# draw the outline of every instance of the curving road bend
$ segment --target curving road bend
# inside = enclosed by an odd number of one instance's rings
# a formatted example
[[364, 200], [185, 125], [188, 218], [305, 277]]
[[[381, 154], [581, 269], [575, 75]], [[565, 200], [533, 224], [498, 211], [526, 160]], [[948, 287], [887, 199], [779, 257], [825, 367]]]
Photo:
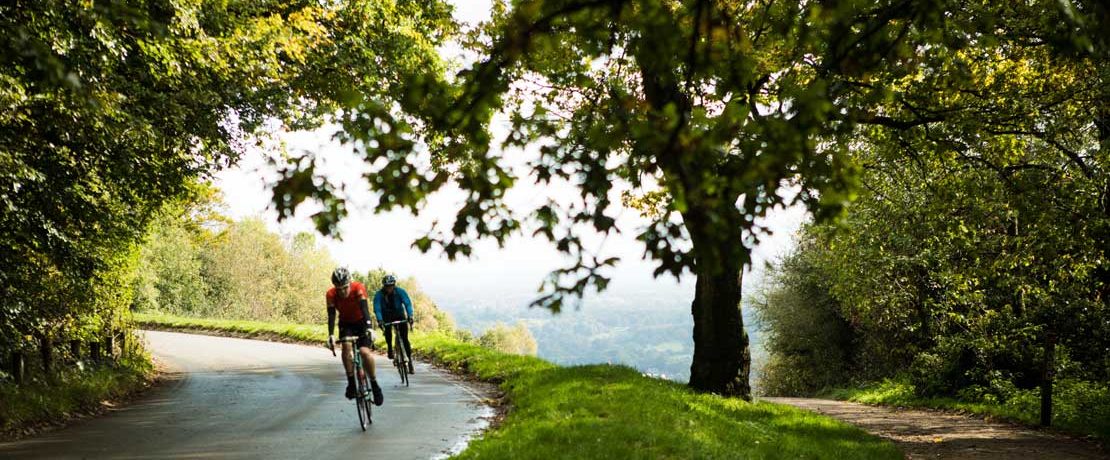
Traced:
[[185, 458], [353, 458], [425, 459], [443, 456], [463, 448], [468, 438], [484, 428], [492, 412], [469, 388], [420, 363], [409, 387], [400, 386], [397, 373], [385, 357], [377, 356], [378, 378], [386, 395], [383, 406], [373, 408], [373, 424], [364, 432], [359, 428], [354, 404], [341, 396], [346, 385], [340, 362], [326, 348], [209, 336], [162, 332], [145, 332], [148, 349], [170, 369], [170, 380], [123, 409], [43, 435], [0, 445], [0, 458], [108, 458], [112, 459]]

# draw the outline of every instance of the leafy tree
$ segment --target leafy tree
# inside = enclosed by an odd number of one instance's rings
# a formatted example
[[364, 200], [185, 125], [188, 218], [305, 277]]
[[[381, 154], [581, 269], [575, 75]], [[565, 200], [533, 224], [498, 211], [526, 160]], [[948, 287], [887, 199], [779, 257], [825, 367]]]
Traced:
[[289, 285], [295, 282], [293, 274], [286, 269], [293, 265], [280, 237], [268, 230], [261, 219], [251, 218], [234, 223], [216, 237], [213, 243], [205, 252], [204, 277], [208, 280], [216, 316], [241, 318], [263, 321], [302, 319], [308, 322], [318, 322], [323, 316], [323, 309], [308, 318], [299, 318], [301, 311], [309, 311], [308, 305], [297, 305], [292, 302], [299, 297], [289, 297]]
[[0, 136], [0, 257], [7, 267], [0, 274], [5, 293], [0, 303], [0, 349], [21, 346], [28, 334], [56, 330], [75, 318], [106, 313], [74, 299], [73, 292], [93, 292], [115, 285], [123, 290], [97, 298], [120, 300], [115, 311], [130, 305], [127, 273], [120, 268], [161, 206], [184, 194], [193, 182], [234, 161], [245, 146], [270, 121], [297, 128], [318, 125], [347, 95], [376, 89], [383, 104], [396, 99], [390, 87], [438, 64], [435, 46], [454, 30], [444, 3], [435, 0], [418, 2], [202, 0], [177, 1], [143, 0], [120, 2], [18, 0], [0, 5]]
[[[624, 200], [645, 209], [654, 222], [640, 234], [648, 255], [660, 263], [656, 274], [694, 272], [698, 281], [692, 306], [695, 348], [690, 385], [698, 389], [747, 397], [750, 357], [739, 308], [742, 269], [765, 230], [758, 222], [771, 208], [803, 202], [821, 219], [835, 214], [857, 191], [859, 165], [849, 152], [872, 141], [891, 146], [906, 133], [938, 129], [969, 146], [976, 136], [1006, 128], [1006, 119], [1024, 127], [1048, 126], [1059, 130], [1052, 108], [1029, 110], [1036, 95], [1002, 79], [1004, 93], [973, 96], [1017, 62], [1037, 68], [1031, 75], [1044, 76], [1058, 61], [1069, 76], [1105, 76], [1105, 66], [1096, 66], [1105, 50], [1100, 3], [1039, 2], [1017, 5], [989, 2], [899, 1], [780, 2], [522, 0], [499, 4], [491, 21], [468, 38], [483, 60], [459, 73], [455, 86], [428, 80], [413, 86], [413, 93], [425, 97], [419, 110], [410, 99], [402, 99], [399, 106], [416, 117], [396, 116], [378, 105], [352, 104], [339, 121], [373, 167], [367, 183], [381, 195], [378, 211], [401, 206], [418, 213], [423, 197], [451, 179], [469, 194], [450, 229], [434, 231], [414, 243], [418, 249], [442, 248], [449, 257], [470, 254], [472, 241], [485, 236], [500, 242], [527, 227], [578, 259], [575, 265], [555, 272], [538, 304], [559, 311], [565, 294], [581, 295], [588, 287], [606, 288], [603, 269], [617, 262], [586, 250], [579, 228], [585, 226], [603, 234], [615, 231], [613, 184], [628, 183], [635, 189]], [[525, 213], [507, 207], [504, 193], [521, 178], [499, 160], [486, 127], [500, 110], [507, 112], [512, 128], [502, 147], [538, 146], [540, 157], [528, 165], [528, 173], [537, 184], [568, 180], [581, 191], [573, 202], [557, 197]], [[320, 196], [334, 209], [343, 199], [303, 178], [313, 171], [293, 166], [274, 196], [280, 207], [290, 203], [281, 196]], [[1043, 79], [1041, 87], [1072, 102], [1092, 95], [1067, 77]], [[433, 154], [431, 162], [423, 160], [416, 145], [422, 139]], [[1060, 141], [1053, 135], [1029, 133], [1048, 144]], [[781, 192], [788, 184], [801, 187], [798, 195]]]
[[185, 313], [203, 315], [211, 313], [212, 306], [208, 296], [208, 289], [202, 274], [204, 261], [198, 245], [198, 238], [183, 223], [179, 216], [163, 215], [152, 222], [146, 243], [142, 246], [137, 270], [135, 291], [132, 306], [137, 309], [162, 311], [180, 314]]
[[327, 249], [318, 243], [313, 233], [301, 232], [294, 236], [289, 244], [287, 264], [281, 271], [288, 274], [287, 282], [283, 289], [284, 316], [297, 321], [310, 322], [322, 321], [324, 309], [324, 293], [331, 287], [330, 276], [335, 267], [336, 263]]
[[[950, 394], [969, 385], [1003, 381], [1027, 388], [1041, 383], [1042, 347], [1049, 336], [1059, 336], [1064, 362], [1072, 360], [1080, 378], [1105, 379], [1105, 357], [1109, 336], [1106, 295], [1110, 280], [1110, 213], [1105, 200], [1110, 194], [1110, 147], [1106, 108], [1110, 102], [1110, 77], [1105, 34], [1094, 29], [1106, 25], [1106, 7], [1092, 2], [1076, 2], [1055, 12], [1036, 4], [1015, 4], [981, 15], [952, 16], [977, 33], [956, 34], [946, 39], [952, 44], [920, 54], [921, 63], [938, 71], [897, 80], [898, 74], [879, 73], [860, 83], [886, 85], [890, 97], [878, 117], [862, 117], [873, 127], [861, 130], [858, 157], [865, 170], [863, 199], [854, 206], [842, 230], [817, 229], [830, 247], [823, 251], [831, 290], [865, 340], [862, 348], [877, 356], [897, 342], [903, 353], [878, 359], [888, 370], [911, 367], [921, 392]], [[982, 5], [968, 5], [962, 11], [981, 11]]]
[[484, 347], [503, 352], [513, 354], [534, 356], [537, 351], [537, 345], [535, 340], [525, 324], [522, 321], [511, 327], [499, 322], [482, 333], [478, 340], [479, 344]]

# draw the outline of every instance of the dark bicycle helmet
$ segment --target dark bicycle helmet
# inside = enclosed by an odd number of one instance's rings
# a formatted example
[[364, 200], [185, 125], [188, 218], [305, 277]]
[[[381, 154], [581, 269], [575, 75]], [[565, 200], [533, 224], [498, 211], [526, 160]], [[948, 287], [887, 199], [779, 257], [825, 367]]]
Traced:
[[337, 287], [346, 285], [351, 282], [351, 277], [350, 273], [348, 269], [344, 267], [337, 267], [333, 272], [331, 276], [331, 280], [333, 285]]
[[383, 287], [388, 286], [395, 286], [396, 284], [396, 280], [395, 276], [391, 275], [386, 275], [383, 279], [382, 283]]

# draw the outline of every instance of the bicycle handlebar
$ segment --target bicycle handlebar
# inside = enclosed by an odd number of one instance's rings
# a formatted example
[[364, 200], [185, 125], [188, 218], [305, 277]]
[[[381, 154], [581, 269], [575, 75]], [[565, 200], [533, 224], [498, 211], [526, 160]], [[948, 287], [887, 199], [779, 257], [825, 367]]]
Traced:
[[408, 322], [407, 318], [406, 320], [403, 320], [386, 323], [381, 324], [381, 326], [388, 326], [398, 324], [406, 323]]
[[[356, 336], [344, 336], [337, 339], [334, 343], [341, 343], [346, 342], [355, 343], [362, 337]], [[337, 356], [333, 346], [332, 350], [333, 356]]]

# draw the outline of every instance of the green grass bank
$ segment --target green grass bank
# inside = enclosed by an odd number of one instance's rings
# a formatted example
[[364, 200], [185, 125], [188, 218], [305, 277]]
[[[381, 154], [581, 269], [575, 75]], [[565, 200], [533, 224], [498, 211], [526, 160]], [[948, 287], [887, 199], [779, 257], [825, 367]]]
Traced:
[[[502, 422], [472, 442], [457, 458], [740, 458], [761, 459], [790, 458], [866, 459], [903, 458], [895, 445], [834, 419], [772, 403], [747, 403], [740, 400], [695, 393], [678, 383], [645, 377], [631, 367], [607, 365], [559, 366], [538, 358], [499, 353], [439, 332], [413, 334], [415, 353], [442, 366], [499, 385], [512, 407]], [[242, 336], [322, 343], [327, 338], [324, 326], [313, 326], [175, 317], [137, 313], [135, 322], [150, 328], [225, 332]]]
[[[889, 379], [853, 388], [841, 388], [824, 391], [819, 396], [834, 399], [852, 401], [866, 404], [937, 409], [958, 411], [1038, 427], [1040, 419], [1040, 395], [1037, 389], [1025, 390], [1011, 389], [1004, 399], [990, 394], [980, 398], [919, 397], [913, 385], [904, 381]], [[1092, 437], [1105, 444], [1110, 442], [1110, 386], [1081, 381], [1061, 380], [1054, 387], [1053, 428], [1069, 434]]]
[[37, 426], [62, 423], [79, 414], [96, 412], [100, 410], [104, 401], [112, 401], [127, 397], [149, 386], [153, 375], [153, 368], [148, 356], [138, 355], [121, 359], [113, 364], [79, 369], [74, 367], [60, 370], [51, 378], [38, 377], [22, 385], [0, 382], [0, 440], [20, 437], [27, 430]]

